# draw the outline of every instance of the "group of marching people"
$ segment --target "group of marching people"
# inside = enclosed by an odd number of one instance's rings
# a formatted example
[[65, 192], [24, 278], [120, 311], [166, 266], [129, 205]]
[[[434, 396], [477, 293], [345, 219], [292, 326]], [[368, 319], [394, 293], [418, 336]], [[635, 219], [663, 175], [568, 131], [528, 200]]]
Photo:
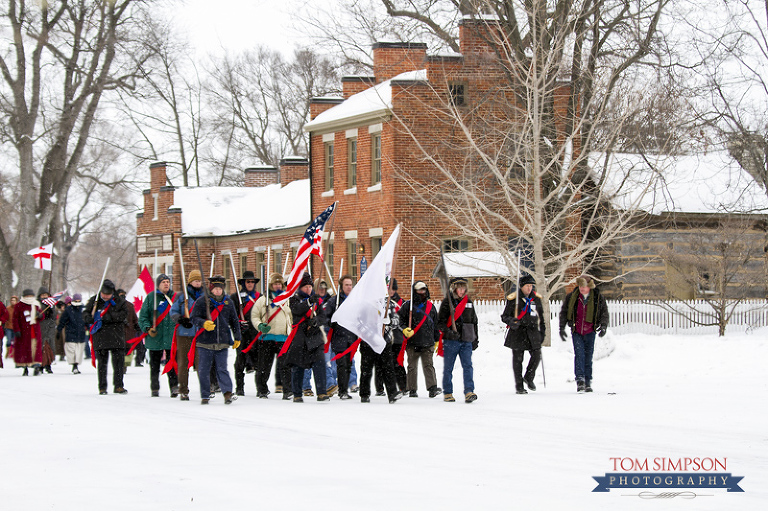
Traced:
[[[127, 354], [140, 347], [148, 352], [151, 397], [159, 397], [161, 372], [167, 375], [171, 397], [189, 401], [189, 370], [196, 368], [202, 404], [207, 404], [220, 390], [227, 405], [245, 394], [245, 375], [255, 373], [256, 396], [266, 400], [270, 393], [269, 378], [275, 365], [274, 389], [285, 400], [300, 402], [313, 395], [308, 380], [313, 376], [318, 401], [327, 401], [336, 394], [343, 400], [353, 399], [350, 394], [358, 389], [361, 402], [369, 403], [372, 396], [371, 379], [375, 380], [375, 396], [386, 396], [391, 404], [405, 396], [418, 398], [418, 367], [420, 363], [430, 399], [442, 394], [445, 402], [455, 402], [452, 373], [458, 357], [463, 371], [463, 396], [467, 404], [476, 400], [471, 353], [479, 346], [478, 319], [465, 278], [451, 278], [448, 295], [435, 310], [426, 282], [413, 282], [410, 301], [400, 298], [396, 279], [391, 280], [383, 336], [387, 344], [380, 353], [335, 321], [333, 316], [353, 289], [353, 278], [346, 274], [339, 279], [337, 295], [327, 293], [327, 282], [305, 273], [290, 300], [274, 300], [283, 294], [284, 279], [277, 273], [270, 275], [265, 297], [255, 289], [259, 279], [249, 270], [238, 281], [239, 290], [229, 296], [225, 293], [225, 278], [217, 274], [209, 279], [206, 291], [200, 271], [190, 271], [184, 292], [172, 293], [170, 277], [162, 273], [156, 277], [156, 289], [145, 298], [139, 314], [110, 280], [105, 279], [98, 293], [85, 304], [78, 293], [69, 298], [55, 321], [41, 303], [47, 296], [47, 290], [36, 297], [31, 289], [23, 291], [21, 300], [7, 308], [0, 301], [0, 318], [6, 335], [13, 340], [13, 361], [27, 373], [31, 367], [36, 375], [50, 369], [54, 347], [45, 339], [63, 331], [66, 359], [78, 375], [89, 335], [97, 368], [99, 395], [108, 394], [108, 368], [111, 357], [113, 393], [127, 394], [123, 381]], [[523, 394], [536, 389], [534, 380], [547, 327], [540, 295], [534, 291], [535, 280], [527, 274], [520, 280], [517, 291], [508, 295], [501, 319], [508, 327], [504, 345], [512, 350], [516, 393]], [[560, 316], [560, 337], [566, 341], [565, 327], [570, 325], [574, 350], [574, 370], [578, 392], [592, 392], [592, 358], [596, 335], [605, 336], [608, 319], [607, 303], [589, 277], [579, 277], [576, 288], [566, 296]], [[435, 352], [444, 357], [442, 383], [439, 388], [433, 361]], [[350, 379], [355, 375], [354, 358], [359, 348], [361, 355], [359, 388]], [[234, 384], [228, 370], [228, 349], [235, 349]], [[529, 362], [523, 373], [524, 352], [529, 351]]]

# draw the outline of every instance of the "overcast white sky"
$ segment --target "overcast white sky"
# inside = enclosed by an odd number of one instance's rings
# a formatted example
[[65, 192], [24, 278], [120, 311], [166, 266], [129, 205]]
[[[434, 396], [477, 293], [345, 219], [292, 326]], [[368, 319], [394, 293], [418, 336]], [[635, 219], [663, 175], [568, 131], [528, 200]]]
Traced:
[[182, 0], [178, 5], [177, 25], [186, 32], [190, 42], [202, 53], [222, 53], [226, 50], [235, 52], [261, 44], [284, 51], [292, 51], [298, 38], [304, 43], [308, 42], [296, 28], [296, 14], [331, 1], [330, 0]]

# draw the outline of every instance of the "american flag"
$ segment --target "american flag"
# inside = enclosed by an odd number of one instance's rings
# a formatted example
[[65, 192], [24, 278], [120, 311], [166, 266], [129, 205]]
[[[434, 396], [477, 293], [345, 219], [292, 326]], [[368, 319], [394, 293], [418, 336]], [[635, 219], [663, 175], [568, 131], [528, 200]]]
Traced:
[[51, 308], [53, 308], [59, 300], [65, 293], [65, 291], [62, 291], [42, 300], [42, 302], [46, 305]]
[[322, 235], [326, 223], [335, 210], [336, 202], [330, 206], [317, 217], [307, 229], [300, 242], [292, 268], [289, 276], [286, 290], [274, 299], [273, 303], [279, 305], [289, 299], [297, 290], [304, 272], [307, 267], [311, 254], [317, 254], [323, 261], [322, 240]]

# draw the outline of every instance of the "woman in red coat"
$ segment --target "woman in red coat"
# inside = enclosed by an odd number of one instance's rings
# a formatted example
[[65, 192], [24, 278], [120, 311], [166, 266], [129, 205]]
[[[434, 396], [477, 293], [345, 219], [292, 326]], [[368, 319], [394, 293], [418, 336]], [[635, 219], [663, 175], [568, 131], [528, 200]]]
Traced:
[[25, 288], [21, 301], [14, 307], [13, 320], [16, 331], [14, 343], [14, 360], [17, 367], [24, 367], [23, 375], [28, 376], [28, 367], [34, 367], [34, 374], [38, 376], [41, 372], [42, 354], [41, 332], [38, 317], [41, 306], [37, 301], [33, 290]]

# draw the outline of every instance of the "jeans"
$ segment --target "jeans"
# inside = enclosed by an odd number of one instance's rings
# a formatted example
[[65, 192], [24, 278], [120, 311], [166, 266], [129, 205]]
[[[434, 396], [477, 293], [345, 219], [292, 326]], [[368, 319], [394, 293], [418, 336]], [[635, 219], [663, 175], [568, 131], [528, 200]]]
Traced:
[[463, 376], [464, 394], [474, 391], [472, 356], [472, 343], [468, 342], [453, 340], [443, 340], [444, 345], [443, 384], [443, 390], [445, 394], [453, 394], [452, 375], [455, 362], [458, 355], [463, 371]]
[[591, 384], [592, 376], [592, 363], [595, 340], [595, 332], [582, 335], [572, 331], [572, 339], [574, 351], [574, 367], [575, 377], [577, 381], [584, 381]]
[[[149, 350], [150, 368], [150, 383], [151, 391], [159, 391], [160, 387], [159, 377], [160, 375], [160, 367], [162, 359], [170, 360], [170, 350]], [[178, 387], [178, 379], [175, 370], [172, 370], [167, 373], [168, 377], [169, 388], [173, 391], [174, 388]]]
[[205, 349], [198, 346], [196, 349], [196, 362], [201, 394], [202, 399], [209, 399], [211, 392], [211, 381], [210, 377], [212, 365], [215, 363], [217, 379], [222, 392], [227, 393], [231, 393], [233, 388], [232, 381], [228, 372], [227, 365], [228, 349], [214, 350]]
[[[292, 391], [295, 397], [300, 397], [303, 393], [303, 381], [305, 369], [294, 366], [291, 369], [292, 382], [291, 383]], [[325, 363], [324, 359], [317, 358], [313, 363], [311, 369], [314, 375], [315, 385], [317, 389], [321, 389], [326, 380], [325, 369]], [[318, 390], [317, 395], [325, 394], [326, 391]], [[284, 392], [288, 389], [284, 388]]]
[[[331, 360], [335, 355], [331, 349], [325, 354], [326, 374], [326, 389], [330, 388], [335, 385], [337, 385], [337, 368], [336, 361]], [[311, 390], [311, 385], [310, 381], [312, 372], [311, 369], [306, 369], [304, 374], [303, 385], [303, 390]], [[356, 373], [355, 378], [356, 380]]]

